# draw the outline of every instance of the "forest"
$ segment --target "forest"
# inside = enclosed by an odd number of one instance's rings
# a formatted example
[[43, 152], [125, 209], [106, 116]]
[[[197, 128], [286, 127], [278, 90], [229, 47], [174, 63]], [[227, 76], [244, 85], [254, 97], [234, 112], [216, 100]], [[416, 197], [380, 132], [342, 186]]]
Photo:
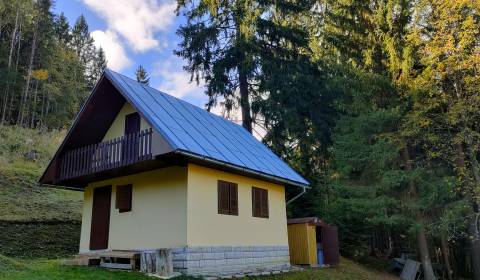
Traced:
[[[240, 109], [243, 127], [252, 133], [252, 127], [262, 127], [266, 132], [263, 141], [311, 182], [311, 189], [287, 209], [290, 217], [317, 216], [339, 228], [342, 255], [359, 260], [370, 258], [385, 260], [406, 254], [422, 263], [424, 279], [480, 278], [480, 91], [480, 2], [468, 0], [292, 0], [285, 1], [255, 0], [195, 1], [178, 0], [177, 14], [186, 20], [177, 30], [180, 42], [174, 54], [184, 59], [193, 83], [203, 81], [208, 98], [207, 111], [223, 101], [227, 110]], [[49, 130], [68, 127], [107, 64], [103, 50], [94, 48], [85, 19], [81, 17], [71, 26], [63, 15], [52, 14], [52, 0], [4, 0], [0, 6], [0, 104], [1, 124]], [[142, 68], [140, 74], [148, 84], [147, 74]], [[288, 195], [293, 196], [299, 191], [294, 189]]]
[[63, 13], [55, 16], [52, 12], [52, 1], [7, 0], [0, 3], [0, 84], [1, 93], [0, 108], [0, 124], [15, 125], [32, 128], [57, 128], [67, 126], [78, 111], [99, 77], [106, 66], [106, 60], [104, 52], [101, 48], [96, 49], [91, 38], [86, 20], [82, 15], [71, 27]]

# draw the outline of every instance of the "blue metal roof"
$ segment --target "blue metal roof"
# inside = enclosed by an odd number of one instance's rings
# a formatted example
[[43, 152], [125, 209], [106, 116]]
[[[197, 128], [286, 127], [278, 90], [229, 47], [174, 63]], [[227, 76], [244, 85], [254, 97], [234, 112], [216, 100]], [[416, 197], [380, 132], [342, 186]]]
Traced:
[[159, 91], [113, 71], [107, 69], [104, 74], [114, 85], [132, 104], [171, 146], [175, 150], [179, 150], [234, 166], [247, 169], [271, 176], [289, 181], [296, 185], [309, 185], [307, 181], [276, 155], [241, 126], [180, 99]]

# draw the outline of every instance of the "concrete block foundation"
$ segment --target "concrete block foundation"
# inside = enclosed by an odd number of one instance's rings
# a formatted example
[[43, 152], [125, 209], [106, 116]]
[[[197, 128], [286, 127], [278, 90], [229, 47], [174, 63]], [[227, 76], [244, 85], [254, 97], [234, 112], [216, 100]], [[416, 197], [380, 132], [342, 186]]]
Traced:
[[173, 266], [175, 270], [188, 275], [199, 276], [227, 276], [256, 274], [276, 272], [290, 270], [289, 250], [288, 246], [200, 246], [198, 247], [180, 247], [172, 248]]

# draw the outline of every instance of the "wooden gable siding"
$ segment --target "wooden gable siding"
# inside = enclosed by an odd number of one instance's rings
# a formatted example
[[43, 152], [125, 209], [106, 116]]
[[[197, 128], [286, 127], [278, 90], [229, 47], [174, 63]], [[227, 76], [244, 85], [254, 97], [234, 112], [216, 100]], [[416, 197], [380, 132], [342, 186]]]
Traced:
[[108, 79], [103, 77], [97, 85], [78, 114], [71, 128], [68, 132], [64, 140], [49, 164], [46, 170], [40, 179], [40, 183], [48, 183], [53, 184], [57, 180], [59, 173], [59, 157], [63, 156], [67, 151], [89, 145], [101, 142], [106, 132], [122, 107], [125, 103], [125, 99], [115, 88]]
[[[139, 137], [143, 139], [141, 134], [148, 136], [148, 140], [144, 146], [149, 148], [142, 153], [138, 160], [130, 160], [125, 162], [125, 164], [110, 164], [104, 168], [89, 168], [88, 164], [91, 160], [90, 158], [78, 159], [79, 166], [82, 166], [82, 172], [76, 172], [72, 178], [72, 170], [68, 170], [69, 176], [65, 177], [65, 164], [64, 160], [69, 160], [68, 166], [72, 166], [77, 160], [71, 158], [72, 153], [79, 155], [83, 155], [94, 148], [98, 146], [110, 146], [117, 142], [121, 142], [118, 137], [123, 136], [124, 132], [124, 122], [125, 116], [122, 116], [121, 129], [121, 134], [114, 138], [111, 129], [113, 124], [119, 116], [119, 114], [127, 105], [130, 109], [126, 111], [137, 112], [107, 78], [103, 77], [99, 82], [94, 90], [79, 113], [63, 142], [40, 179], [40, 183], [65, 185], [74, 188], [83, 188], [87, 182], [97, 179], [106, 179], [116, 175], [115, 168], [126, 165], [138, 164], [140, 162], [146, 160], [154, 159], [156, 155], [165, 154], [173, 150], [161, 135], [151, 127], [140, 114], [142, 131], [138, 132]], [[136, 172], [150, 170], [155, 167], [166, 164], [164, 163], [141, 165], [126, 172], [130, 174]], [[111, 176], [102, 171], [112, 169]], [[100, 172], [99, 177], [91, 175]], [[115, 151], [115, 146], [110, 149]], [[64, 180], [68, 177], [68, 181]]]

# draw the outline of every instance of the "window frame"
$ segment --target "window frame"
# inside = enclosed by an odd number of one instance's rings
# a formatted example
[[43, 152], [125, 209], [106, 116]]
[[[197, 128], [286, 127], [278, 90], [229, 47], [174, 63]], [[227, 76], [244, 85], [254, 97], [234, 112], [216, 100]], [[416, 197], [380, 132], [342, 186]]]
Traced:
[[[117, 185], [116, 187], [115, 196], [116, 196], [115, 203], [115, 208], [119, 210], [119, 213], [131, 212], [132, 211], [133, 189], [133, 185], [131, 184], [125, 184], [121, 185]], [[125, 198], [119, 197], [122, 195], [127, 195], [127, 198]], [[125, 205], [122, 204], [125, 203]]]
[[[239, 216], [238, 197], [238, 184], [236, 183], [220, 180], [218, 180], [217, 185], [217, 213], [223, 215]], [[223, 201], [226, 199], [228, 201]]]
[[261, 188], [253, 186], [252, 187], [252, 216], [258, 218], [264, 218], [268, 219], [269, 217], [269, 206], [268, 189]]

